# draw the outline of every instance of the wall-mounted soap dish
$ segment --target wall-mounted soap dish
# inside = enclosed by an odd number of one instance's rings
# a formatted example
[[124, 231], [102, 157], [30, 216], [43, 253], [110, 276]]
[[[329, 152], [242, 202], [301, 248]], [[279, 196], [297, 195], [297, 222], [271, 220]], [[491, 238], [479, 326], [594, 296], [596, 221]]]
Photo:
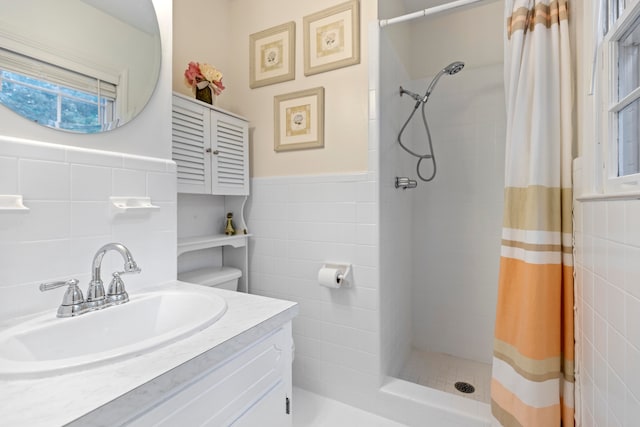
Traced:
[[110, 201], [112, 206], [112, 211], [114, 214], [133, 213], [138, 213], [149, 212], [160, 209], [160, 207], [152, 204], [150, 197], [110, 197]]
[[0, 212], [4, 213], [11, 212], [21, 213], [25, 213], [29, 211], [28, 207], [24, 206], [23, 201], [23, 195], [0, 195]]

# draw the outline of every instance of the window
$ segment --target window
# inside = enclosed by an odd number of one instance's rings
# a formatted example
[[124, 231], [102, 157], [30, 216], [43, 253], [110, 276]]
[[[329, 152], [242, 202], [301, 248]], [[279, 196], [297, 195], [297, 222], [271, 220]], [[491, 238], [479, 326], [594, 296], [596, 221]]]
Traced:
[[600, 117], [603, 164], [605, 173], [603, 183], [605, 193], [640, 192], [640, 8], [640, 2], [635, 1], [633, 7], [625, 7], [631, 2], [622, 0], [602, 0], [601, 27], [605, 35], [600, 48], [602, 61], [599, 76], [598, 90], [601, 102]]
[[5, 50], [0, 48], [0, 102], [25, 117], [46, 126], [77, 132], [92, 133], [109, 128], [115, 120], [117, 86], [113, 84], [63, 68]]

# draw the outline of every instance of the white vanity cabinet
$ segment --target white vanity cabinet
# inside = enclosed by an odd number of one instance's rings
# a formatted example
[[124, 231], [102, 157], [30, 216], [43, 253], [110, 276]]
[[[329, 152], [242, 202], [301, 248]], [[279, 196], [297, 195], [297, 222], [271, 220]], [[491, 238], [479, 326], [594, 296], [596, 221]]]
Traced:
[[242, 117], [194, 99], [174, 93], [172, 112], [172, 159], [177, 163], [178, 192], [183, 193], [223, 195], [249, 195], [248, 122]]
[[[299, 311], [297, 303], [261, 296], [204, 287], [172, 280], [147, 290], [171, 293], [187, 290], [222, 297], [228, 306], [224, 315], [210, 326], [175, 342], [122, 360], [109, 361], [86, 369], [39, 378], [19, 379], [0, 378], [0, 425], [23, 427], [41, 426], [96, 427], [143, 426], [290, 427], [293, 421], [292, 376], [293, 345], [291, 323]], [[132, 323], [131, 327], [148, 327]], [[134, 291], [130, 297], [137, 298], [138, 294]]]
[[291, 333], [291, 321], [234, 355], [202, 372], [197, 372], [193, 379], [169, 391], [150, 408], [145, 408], [142, 412], [125, 422], [126, 425], [143, 427], [152, 426], [271, 427], [286, 427], [292, 424], [290, 402], [292, 390], [291, 379], [292, 346]]

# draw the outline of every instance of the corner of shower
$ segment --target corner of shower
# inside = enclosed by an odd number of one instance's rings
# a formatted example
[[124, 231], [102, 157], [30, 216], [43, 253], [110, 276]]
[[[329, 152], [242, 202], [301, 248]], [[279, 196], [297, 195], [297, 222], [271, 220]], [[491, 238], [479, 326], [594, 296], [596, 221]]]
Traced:
[[[380, 360], [381, 392], [417, 404], [423, 414], [463, 412], [464, 426], [485, 425], [490, 418], [490, 396], [492, 333], [492, 320], [465, 323], [463, 319], [471, 308], [462, 300], [457, 311], [455, 299], [477, 291], [456, 276], [458, 271], [482, 262], [472, 248], [479, 247], [481, 253], [486, 246], [466, 243], [474, 216], [501, 215], [501, 206], [493, 206], [485, 212], [467, 208], [469, 200], [455, 197], [456, 175], [460, 167], [478, 160], [455, 160], [479, 151], [464, 145], [477, 143], [479, 139], [464, 141], [462, 135], [463, 126], [457, 126], [448, 112], [436, 111], [433, 119], [429, 115], [440, 108], [438, 101], [452, 97], [451, 91], [469, 87], [468, 102], [460, 116], [469, 121], [469, 108], [479, 109], [478, 116], [482, 115], [482, 103], [478, 101], [485, 88], [502, 88], [502, 75], [492, 77], [491, 85], [481, 79], [493, 71], [477, 65], [463, 52], [456, 56], [469, 61], [469, 69], [452, 78], [442, 77], [461, 71], [463, 64], [455, 58], [448, 58], [447, 48], [432, 55], [422, 45], [418, 54], [416, 34], [423, 30], [410, 32], [407, 24], [392, 26], [387, 23], [377, 28], [375, 52], [370, 51], [370, 89], [375, 91], [375, 115], [377, 122], [375, 134], [370, 133], [370, 146], [375, 143], [377, 155], [380, 209], [379, 225], [380, 323]], [[398, 135], [404, 124], [406, 140], [411, 144], [416, 133], [406, 118], [412, 107], [417, 110], [415, 122], [421, 126], [420, 112], [437, 84], [437, 96], [430, 100], [426, 115], [434, 137], [433, 144], [415, 157], [428, 159], [435, 152], [438, 157], [438, 179], [425, 185], [416, 174], [415, 159], [400, 146]], [[430, 75], [417, 74], [406, 51], [411, 51], [414, 58], [420, 54], [441, 67]], [[480, 281], [490, 295], [497, 284], [497, 270], [492, 270]], [[464, 0], [456, 3], [476, 3], [497, 9], [499, 4], [491, 0]], [[484, 323], [476, 340], [472, 331], [458, 331], [455, 326], [472, 330], [475, 323]], [[492, 192], [502, 193], [502, 186], [491, 178]], [[476, 319], [489, 318], [490, 305]], [[471, 259], [460, 258], [457, 264], [452, 262], [461, 251]], [[428, 341], [439, 335], [447, 338], [440, 342]], [[491, 235], [488, 245], [493, 248], [497, 236]], [[454, 19], [457, 12], [446, 14], [447, 19]], [[371, 63], [377, 64], [378, 70], [371, 70]], [[467, 185], [463, 191], [473, 194]], [[455, 94], [465, 102], [465, 95]], [[415, 191], [398, 191], [417, 187]], [[483, 348], [474, 350], [476, 343]], [[487, 126], [501, 125], [483, 123]]]

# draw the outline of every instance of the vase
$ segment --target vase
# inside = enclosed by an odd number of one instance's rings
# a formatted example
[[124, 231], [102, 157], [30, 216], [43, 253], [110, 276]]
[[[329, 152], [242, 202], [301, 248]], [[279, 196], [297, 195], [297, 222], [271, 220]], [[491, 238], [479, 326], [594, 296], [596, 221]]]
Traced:
[[196, 86], [195, 91], [195, 95], [196, 99], [209, 104], [213, 105], [214, 97], [211, 88], [207, 86], [201, 89]]

